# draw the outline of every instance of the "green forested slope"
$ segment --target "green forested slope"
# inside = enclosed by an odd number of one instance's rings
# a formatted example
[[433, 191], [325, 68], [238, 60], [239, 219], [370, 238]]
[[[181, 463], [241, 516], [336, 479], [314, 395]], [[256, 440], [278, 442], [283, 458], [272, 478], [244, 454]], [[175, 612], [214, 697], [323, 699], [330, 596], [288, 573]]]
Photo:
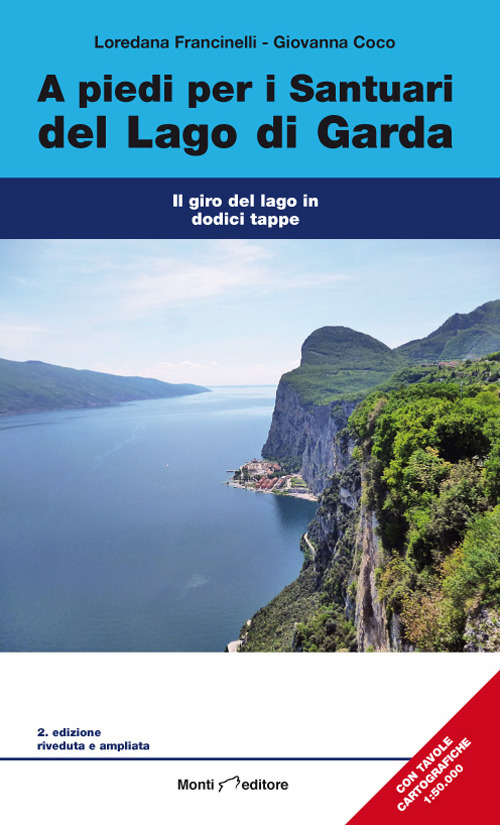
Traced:
[[406, 360], [384, 344], [372, 337], [345, 327], [323, 327], [313, 332], [305, 341], [302, 347], [301, 366], [283, 375], [281, 380], [293, 387], [303, 402], [307, 404], [325, 404], [338, 399], [360, 398], [365, 392], [384, 381], [405, 364]]
[[423, 339], [410, 342], [399, 347], [396, 352], [413, 360], [446, 360], [478, 357], [500, 349], [500, 300], [495, 300], [487, 303], [466, 314], [455, 314], [448, 319], [435, 331]]
[[376, 571], [379, 597], [386, 604], [388, 619], [394, 611], [400, 618], [406, 640], [420, 650], [463, 650], [466, 640], [467, 623], [477, 619], [481, 610], [490, 622], [500, 615], [500, 353], [487, 359], [453, 368], [434, 369], [421, 382], [385, 393], [376, 391], [360, 405], [351, 418], [351, 424], [360, 442], [365, 503], [376, 513], [384, 556], [381, 567]]
[[190, 384], [171, 384], [149, 378], [126, 377], [90, 371], [61, 367], [37, 361], [18, 362], [0, 359], [0, 414], [5, 415], [65, 408], [100, 406], [128, 401], [170, 397], [207, 391], [205, 388]]
[[349, 400], [362, 398], [369, 390], [387, 380], [396, 372], [416, 362], [435, 362], [443, 360], [465, 359], [481, 357], [500, 348], [500, 299], [482, 305], [469, 313], [453, 315], [435, 331], [425, 338], [407, 343], [393, 350], [373, 337], [342, 326], [327, 326], [316, 330], [303, 342], [300, 367], [283, 375], [281, 380], [292, 387], [305, 405], [324, 404], [341, 399]]

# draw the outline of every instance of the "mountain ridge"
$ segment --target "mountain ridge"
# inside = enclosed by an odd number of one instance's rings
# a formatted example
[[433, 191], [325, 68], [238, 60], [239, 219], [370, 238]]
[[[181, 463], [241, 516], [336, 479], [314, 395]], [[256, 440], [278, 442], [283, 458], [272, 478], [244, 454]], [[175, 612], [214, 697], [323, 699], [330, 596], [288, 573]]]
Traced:
[[300, 366], [284, 374], [279, 380], [290, 384], [305, 404], [324, 404], [337, 400], [360, 400], [366, 392], [389, 378], [401, 369], [418, 361], [433, 361], [481, 357], [500, 348], [500, 300], [492, 300], [467, 313], [456, 313], [448, 318], [442, 325], [425, 337], [408, 342], [392, 349], [374, 337], [344, 326], [325, 326], [313, 331], [302, 344]]
[[396, 348], [396, 351], [414, 360], [424, 358], [462, 358], [479, 357], [493, 351], [500, 349], [500, 300], [493, 300], [481, 305], [468, 313], [456, 313], [451, 316], [439, 327], [424, 338], [411, 341]]
[[300, 366], [282, 376], [281, 380], [291, 386], [306, 404], [325, 404], [335, 400], [350, 400], [360, 397], [360, 393], [368, 390], [387, 379], [406, 364], [408, 360], [373, 337], [347, 327], [339, 326], [326, 326], [313, 331], [305, 340], [301, 349], [301, 361]]
[[[348, 419], [358, 403], [372, 391], [379, 387], [406, 382], [408, 370], [426, 358], [401, 352], [401, 346], [392, 350], [386, 345], [369, 335], [341, 326], [326, 326], [313, 331], [305, 340], [301, 349], [301, 365], [281, 377], [277, 390], [275, 406], [268, 437], [262, 449], [263, 458], [280, 461], [300, 472], [312, 490], [318, 495], [326, 484], [329, 476], [343, 469], [345, 464], [341, 451], [332, 447], [337, 433], [346, 428]], [[438, 335], [438, 340], [433, 345], [435, 362], [444, 359], [448, 337], [454, 339], [454, 331], [458, 324], [464, 336], [472, 329], [476, 348], [486, 347], [483, 356], [500, 348], [500, 299], [486, 303], [469, 313], [454, 315], [429, 336], [416, 342], [420, 345]], [[464, 350], [463, 358], [468, 358], [468, 351]], [[465, 348], [466, 338], [461, 338]]]
[[0, 359], [0, 415], [4, 416], [61, 409], [84, 408], [106, 406], [129, 401], [148, 400], [205, 392], [210, 392], [207, 388], [192, 384], [171, 384], [157, 379], [134, 376], [122, 376], [90, 370], [59, 366], [36, 360], [22, 362]]
[[[378, 387], [351, 412], [342, 401], [302, 409], [301, 432], [295, 432], [296, 444], [303, 444], [301, 475], [311, 473], [320, 494], [316, 514], [300, 544], [305, 559], [299, 577], [245, 623], [239, 636], [241, 652], [286, 651], [500, 651], [500, 351], [479, 359], [410, 366], [388, 388]], [[329, 468], [320, 466], [328, 455]]]

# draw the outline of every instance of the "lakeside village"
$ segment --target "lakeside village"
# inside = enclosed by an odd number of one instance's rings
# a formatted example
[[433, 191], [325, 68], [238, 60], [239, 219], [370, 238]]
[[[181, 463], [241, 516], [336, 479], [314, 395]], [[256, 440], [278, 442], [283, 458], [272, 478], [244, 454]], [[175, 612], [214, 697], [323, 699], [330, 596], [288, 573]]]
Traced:
[[260, 459], [254, 459], [235, 470], [229, 470], [233, 475], [227, 483], [232, 486], [268, 493], [291, 496], [313, 501], [319, 500], [311, 491], [299, 473], [286, 473], [277, 462]]

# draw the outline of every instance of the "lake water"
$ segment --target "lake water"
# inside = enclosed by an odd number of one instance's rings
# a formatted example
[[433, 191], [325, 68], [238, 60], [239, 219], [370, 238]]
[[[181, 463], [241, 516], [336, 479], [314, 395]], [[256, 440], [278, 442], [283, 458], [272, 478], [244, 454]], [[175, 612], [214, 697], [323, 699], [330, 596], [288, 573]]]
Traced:
[[90, 410], [62, 411], [0, 419], [1, 546], [0, 551], [0, 649], [6, 651], [220, 651], [237, 636], [244, 621], [295, 578], [301, 567], [300, 537], [314, 515], [315, 503], [232, 488], [224, 483], [230, 470], [259, 455], [267, 435], [274, 402], [274, 388], [218, 388], [211, 393]]

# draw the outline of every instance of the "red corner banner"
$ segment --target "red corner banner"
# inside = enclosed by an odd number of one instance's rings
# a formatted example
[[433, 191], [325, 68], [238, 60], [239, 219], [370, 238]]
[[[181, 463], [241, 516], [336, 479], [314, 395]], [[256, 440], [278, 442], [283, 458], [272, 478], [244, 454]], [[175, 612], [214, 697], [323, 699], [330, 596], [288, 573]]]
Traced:
[[474, 823], [500, 823], [500, 671], [394, 776], [346, 825], [391, 825], [396, 822], [400, 825], [445, 825], [470, 825]]

